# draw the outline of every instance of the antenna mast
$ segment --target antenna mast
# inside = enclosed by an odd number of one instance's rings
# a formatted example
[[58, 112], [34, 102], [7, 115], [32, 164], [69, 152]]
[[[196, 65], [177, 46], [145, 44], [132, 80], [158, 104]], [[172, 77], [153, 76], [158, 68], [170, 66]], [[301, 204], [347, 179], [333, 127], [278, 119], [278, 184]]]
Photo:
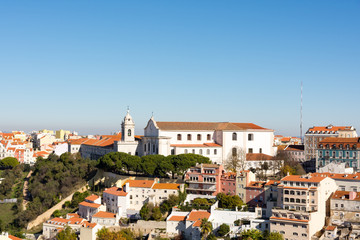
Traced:
[[303, 83], [301, 80], [301, 97], [300, 112], [300, 135], [301, 141], [303, 141], [302, 132], [303, 132], [302, 129], [303, 125], [302, 120], [302, 115], [303, 99]]

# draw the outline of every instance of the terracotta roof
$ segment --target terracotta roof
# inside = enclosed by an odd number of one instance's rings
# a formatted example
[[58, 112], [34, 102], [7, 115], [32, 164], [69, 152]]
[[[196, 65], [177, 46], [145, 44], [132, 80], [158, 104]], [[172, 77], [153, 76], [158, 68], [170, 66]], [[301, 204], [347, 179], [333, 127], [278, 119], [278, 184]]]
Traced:
[[282, 181], [286, 181], [303, 182], [313, 182], [318, 183], [325, 179], [326, 177], [327, 176], [320, 177], [322, 176], [317, 176], [309, 175], [311, 176], [294, 175], [288, 175], [290, 176], [286, 176], [280, 180]]
[[154, 185], [155, 181], [153, 180], [129, 180], [128, 183], [129, 181], [129, 186], [132, 187], [146, 188], [150, 188]]
[[270, 217], [270, 219], [281, 220], [291, 221], [304, 222], [309, 222], [309, 220], [304, 220], [296, 219], [286, 218], [274, 217]]
[[71, 217], [71, 218], [75, 217], [76, 218], [80, 218], [80, 216], [78, 214], [74, 213], [68, 213], [67, 215]]
[[82, 202], [78, 204], [86, 207], [97, 208], [98, 208], [102, 205], [101, 204], [91, 203], [83, 201], [84, 202]]
[[314, 132], [320, 132], [329, 133], [334, 131], [335, 132], [339, 131], [340, 130], [352, 130], [354, 129], [350, 126], [334, 126], [331, 125], [327, 126], [315, 126], [311, 128], [308, 129], [307, 133]]
[[187, 148], [192, 147], [196, 148], [199, 147], [203, 148], [212, 147], [221, 147], [221, 145], [214, 143], [205, 143], [203, 144], [171, 144], [171, 147], [182, 147]]
[[93, 217], [98, 218], [116, 218], [116, 215], [114, 213], [99, 211], [99, 212], [93, 215], [92, 217], [95, 218]]
[[[356, 192], [342, 191], [336, 191], [332, 196], [331, 198], [334, 199], [351, 200], [354, 201], [360, 201], [360, 192]], [[353, 194], [352, 199], [351, 198], [350, 194]]]
[[320, 177], [329, 177], [333, 179], [344, 180], [350, 180], [359, 181], [360, 179], [360, 173], [350, 174], [343, 174], [331, 173], [325, 172], [327, 173], [314, 173], [310, 174], [313, 176]]
[[93, 228], [98, 224], [96, 223], [89, 223], [88, 221], [84, 221], [86, 222], [83, 222], [83, 227], [90, 228], [92, 229]]
[[107, 189], [103, 192], [113, 195], [120, 196], [125, 196], [129, 193], [123, 191], [121, 188], [116, 187], [112, 187]]
[[247, 130], [251, 129], [256, 130], [269, 130], [252, 123], [241, 123], [219, 122], [156, 122], [157, 126], [162, 130], [169, 130], [167, 131], [176, 130], [208, 130], [212, 131], [217, 130]]
[[85, 200], [92, 201], [94, 201], [98, 199], [99, 198], [101, 197], [98, 196], [93, 194], [85, 198]]
[[245, 187], [256, 188], [263, 188], [266, 182], [264, 181], [252, 181]]
[[155, 183], [152, 188], [153, 189], [165, 189], [178, 190], [180, 185], [181, 184], [171, 183]]
[[103, 147], [108, 147], [113, 145], [115, 141], [120, 141], [121, 139], [121, 135], [117, 134], [119, 135], [106, 135], [100, 139], [90, 139], [81, 144], [86, 145], [87, 145]]
[[336, 228], [336, 226], [329, 226], [331, 225], [327, 226], [325, 230], [330, 231], [334, 231]]
[[78, 139], [70, 139], [68, 140], [69, 144], [76, 145], [80, 145], [89, 140], [91, 139], [87, 138], [80, 138]]
[[22, 240], [22, 239], [12, 235], [8, 235], [8, 238], [12, 240]]
[[186, 218], [186, 216], [173, 216], [169, 218], [168, 221], [184, 221]]
[[274, 160], [274, 157], [266, 154], [260, 153], [247, 153], [246, 155], [246, 159], [247, 161], [251, 161], [268, 160]]
[[201, 225], [202, 220], [198, 220], [194, 222], [193, 225], [195, 227], [200, 227]]
[[280, 181], [272, 180], [268, 180], [268, 182], [264, 185], [268, 186], [271, 185], [280, 184]]
[[210, 213], [206, 211], [198, 210], [192, 210], [188, 216], [186, 220], [189, 221], [195, 221], [200, 220], [204, 218], [208, 219], [210, 217]]
[[280, 140], [283, 142], [288, 142], [292, 139], [289, 137], [284, 137]]

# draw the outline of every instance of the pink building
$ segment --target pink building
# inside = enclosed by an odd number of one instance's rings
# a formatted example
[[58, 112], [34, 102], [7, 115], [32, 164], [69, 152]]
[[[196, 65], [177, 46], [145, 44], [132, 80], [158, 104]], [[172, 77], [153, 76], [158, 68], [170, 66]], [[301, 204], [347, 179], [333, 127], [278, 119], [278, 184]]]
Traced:
[[227, 172], [229, 173], [223, 173], [221, 176], [221, 192], [227, 194], [232, 195], [236, 195], [236, 173], [232, 172]]
[[190, 168], [187, 172], [185, 176], [185, 180], [189, 185], [187, 189], [187, 194], [192, 194], [209, 195], [216, 196], [221, 190], [221, 176], [223, 172], [223, 166], [216, 164], [198, 164], [197, 166]]
[[254, 207], [258, 206], [261, 207], [265, 206], [266, 205], [265, 196], [265, 186], [266, 182], [264, 181], [251, 181], [246, 187], [246, 202], [249, 206]]

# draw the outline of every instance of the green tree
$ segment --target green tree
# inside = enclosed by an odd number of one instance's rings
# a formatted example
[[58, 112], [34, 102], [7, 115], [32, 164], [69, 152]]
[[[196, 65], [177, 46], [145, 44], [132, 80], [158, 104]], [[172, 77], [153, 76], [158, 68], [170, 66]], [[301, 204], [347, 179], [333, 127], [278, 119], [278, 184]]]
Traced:
[[266, 239], [267, 240], [284, 240], [283, 235], [278, 232], [271, 232]]
[[0, 161], [0, 168], [6, 169], [13, 168], [18, 165], [19, 165], [19, 163], [17, 159], [13, 157], [7, 157], [1, 160]]
[[151, 204], [145, 203], [140, 210], [140, 215], [142, 219], [147, 221], [148, 220], [151, 218], [151, 206], [148, 206]]
[[206, 240], [216, 240], [217, 239], [215, 235], [212, 233], [211, 233], [207, 236]]
[[67, 226], [66, 228], [59, 233], [57, 234], [56, 239], [59, 240], [77, 240], [77, 237], [75, 231], [71, 229], [71, 228]]
[[156, 161], [156, 155], [149, 155], [141, 157], [142, 163], [141, 161], [141, 166], [142, 172], [146, 175], [150, 176], [154, 176], [155, 171], [157, 166]]
[[219, 235], [219, 236], [223, 237], [224, 236], [228, 233], [229, 233], [230, 229], [229, 225], [228, 225], [224, 223], [222, 224], [221, 224], [217, 232]]
[[246, 240], [262, 240], [262, 234], [259, 230], [255, 229], [248, 229], [250, 230], [243, 231], [241, 234], [241, 239]]
[[200, 230], [201, 228], [201, 234], [203, 239], [207, 239], [205, 238], [209, 235], [208, 234], [212, 232], [212, 226], [211, 222], [208, 221], [208, 219], [204, 218], [201, 221]]
[[153, 220], [160, 221], [162, 217], [162, 215], [159, 207], [154, 207], [152, 210], [152, 214], [151, 216]]

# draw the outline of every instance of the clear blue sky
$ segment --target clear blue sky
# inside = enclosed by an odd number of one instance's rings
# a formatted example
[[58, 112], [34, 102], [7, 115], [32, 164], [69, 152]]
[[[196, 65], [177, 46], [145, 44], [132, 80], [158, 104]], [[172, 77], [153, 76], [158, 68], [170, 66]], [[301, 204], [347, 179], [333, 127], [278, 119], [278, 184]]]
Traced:
[[169, 121], [217, 121], [252, 122], [273, 129], [280, 134], [299, 135], [300, 80], [304, 82], [304, 131], [311, 126], [332, 123], [338, 125], [354, 125], [360, 131], [358, 104], [360, 84], [360, 1], [307, 0], [303, 1], [230, 1], [63, 1], [0, 1], [0, 78], [1, 88], [0, 129], [6, 131], [18, 129], [27, 131], [44, 128], [76, 130], [83, 134], [109, 133], [120, 129], [120, 124], [129, 105], [136, 124], [137, 133], [141, 133], [153, 111], [156, 120]]

